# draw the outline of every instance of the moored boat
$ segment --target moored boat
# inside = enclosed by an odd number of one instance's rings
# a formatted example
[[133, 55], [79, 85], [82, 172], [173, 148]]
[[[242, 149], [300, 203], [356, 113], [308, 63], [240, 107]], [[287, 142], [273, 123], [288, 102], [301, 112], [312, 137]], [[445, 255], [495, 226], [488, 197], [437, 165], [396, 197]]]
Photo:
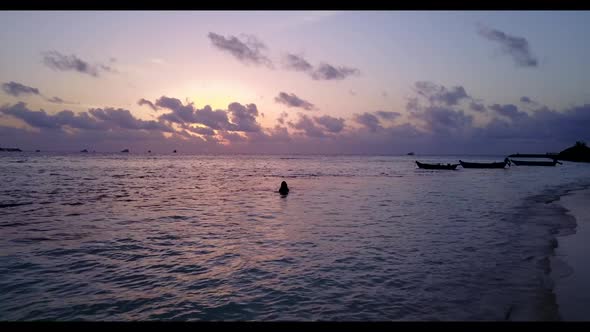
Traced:
[[503, 162], [482, 163], [470, 162], [466, 162], [459, 160], [460, 163], [463, 168], [469, 168], [490, 169], [501, 169], [505, 168], [506, 165], [510, 165], [510, 161], [506, 158]]
[[519, 166], [556, 166], [557, 163], [561, 164], [560, 162], [556, 160], [550, 161], [531, 161], [517, 160], [511, 159], [510, 161], [516, 165]]
[[416, 162], [417, 166], [422, 169], [430, 169], [449, 170], [455, 170], [459, 164], [443, 164], [437, 163], [439, 164], [433, 164], [421, 163], [417, 161]]

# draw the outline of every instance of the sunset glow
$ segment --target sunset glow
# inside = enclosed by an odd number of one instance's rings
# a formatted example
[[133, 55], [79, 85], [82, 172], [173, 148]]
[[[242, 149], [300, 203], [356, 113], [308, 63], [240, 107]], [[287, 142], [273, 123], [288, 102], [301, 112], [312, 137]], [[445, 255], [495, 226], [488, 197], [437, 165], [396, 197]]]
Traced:
[[[552, 150], [579, 138], [589, 120], [590, 46], [585, 42], [589, 19], [588, 12], [182, 12], [6, 12], [0, 13], [0, 36], [5, 43], [0, 58], [0, 131], [4, 144], [30, 149], [65, 151], [87, 147], [108, 153], [115, 146], [128, 146], [137, 152], [149, 149], [166, 151], [183, 146], [182, 152], [276, 153], [287, 150], [296, 153], [374, 153], [397, 154], [410, 150], [453, 153], [459, 141], [463, 152], [478, 152], [484, 145], [489, 153], [503, 153], [512, 148]], [[553, 128], [555, 120], [562, 124], [563, 129]]]

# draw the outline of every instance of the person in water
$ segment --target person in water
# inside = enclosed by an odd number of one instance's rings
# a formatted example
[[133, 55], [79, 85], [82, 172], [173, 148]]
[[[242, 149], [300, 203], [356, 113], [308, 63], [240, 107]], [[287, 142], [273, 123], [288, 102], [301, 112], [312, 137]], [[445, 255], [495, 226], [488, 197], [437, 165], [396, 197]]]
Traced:
[[289, 189], [286, 182], [284, 181], [282, 181], [279, 191], [280, 194], [283, 195], [287, 195], [289, 193]]

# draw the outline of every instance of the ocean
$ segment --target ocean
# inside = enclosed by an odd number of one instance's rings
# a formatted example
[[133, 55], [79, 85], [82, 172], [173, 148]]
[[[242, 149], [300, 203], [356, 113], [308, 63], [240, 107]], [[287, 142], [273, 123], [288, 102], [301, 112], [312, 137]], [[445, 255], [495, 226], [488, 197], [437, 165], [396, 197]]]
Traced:
[[[0, 153], [0, 320], [90, 320], [94, 321], [165, 320], [286, 320], [291, 321], [436, 320], [560, 320], [553, 290], [550, 259], [556, 245], [555, 236], [573, 231], [575, 223], [555, 201], [567, 192], [590, 186], [590, 165], [566, 162], [555, 167], [512, 166], [506, 169], [461, 169], [446, 171], [418, 170], [414, 161], [454, 163], [458, 161], [502, 161], [505, 156], [314, 156], [141, 154], [59, 153]], [[285, 198], [276, 193], [282, 180], [287, 182], [291, 192]]]

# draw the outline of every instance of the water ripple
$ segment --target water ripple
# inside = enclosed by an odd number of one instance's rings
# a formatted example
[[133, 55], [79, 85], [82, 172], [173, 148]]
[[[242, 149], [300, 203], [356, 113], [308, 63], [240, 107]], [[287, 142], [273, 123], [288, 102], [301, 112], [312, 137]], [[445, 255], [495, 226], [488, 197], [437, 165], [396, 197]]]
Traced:
[[[449, 174], [416, 171], [414, 161], [405, 157], [241, 156], [42, 155], [36, 153], [24, 159], [1, 155], [0, 224], [0, 319], [5, 320], [468, 320], [504, 320], [508, 309], [511, 317], [547, 318], [553, 308], [546, 273], [555, 235], [573, 230], [572, 223], [555, 204], [555, 186], [579, 182], [590, 174], [582, 165], [566, 164], [559, 168], [513, 169], [501, 172], [459, 171]], [[285, 199], [276, 194], [281, 179], [287, 179], [292, 192]]]

